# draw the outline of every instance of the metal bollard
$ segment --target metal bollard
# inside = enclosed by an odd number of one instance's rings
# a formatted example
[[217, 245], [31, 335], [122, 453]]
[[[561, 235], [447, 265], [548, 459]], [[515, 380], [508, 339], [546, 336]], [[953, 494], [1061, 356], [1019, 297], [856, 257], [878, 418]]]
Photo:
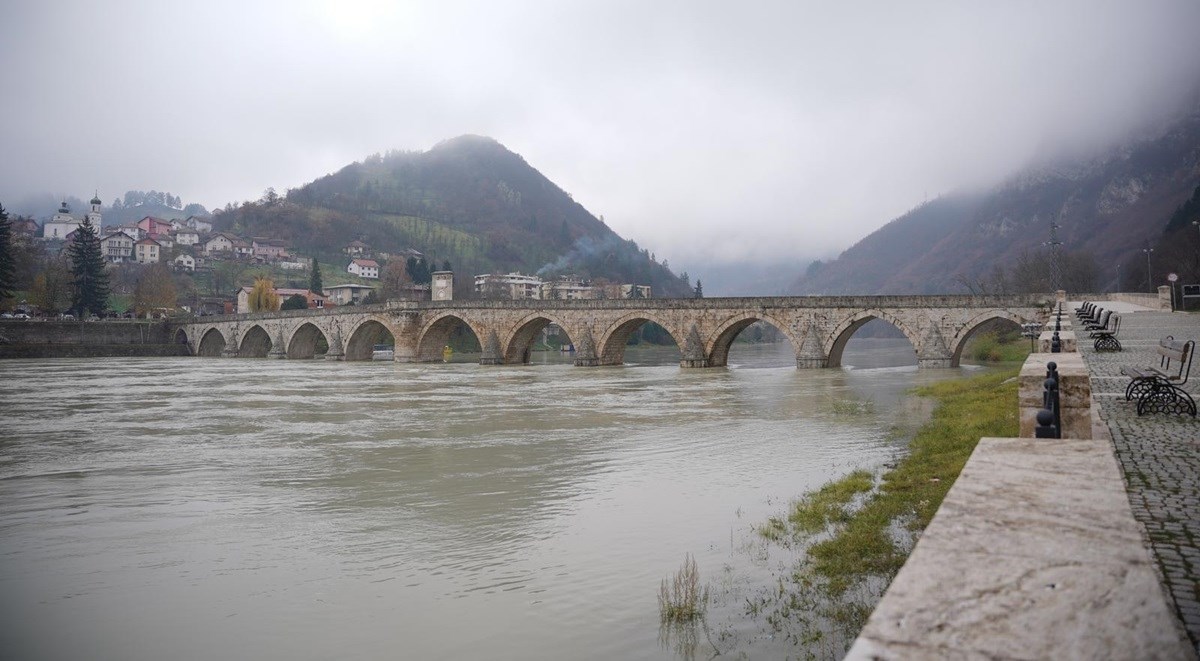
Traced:
[[1052, 412], [1046, 409], [1042, 409], [1037, 412], [1036, 418], [1038, 423], [1035, 429], [1035, 438], [1059, 438], [1057, 431], [1053, 425], [1054, 416]]
[[1051, 353], [1061, 353], [1062, 345], [1061, 339], [1058, 331], [1057, 330], [1052, 334], [1051, 349]]

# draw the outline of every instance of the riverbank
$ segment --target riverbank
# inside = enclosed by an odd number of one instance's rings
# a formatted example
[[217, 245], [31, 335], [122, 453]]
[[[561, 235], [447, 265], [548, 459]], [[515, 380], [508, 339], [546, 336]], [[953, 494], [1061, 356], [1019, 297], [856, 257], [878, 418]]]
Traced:
[[799, 562], [779, 580], [778, 592], [751, 605], [752, 610], [765, 612], [770, 627], [816, 658], [839, 658], [845, 653], [948, 492], [982, 436], [1015, 436], [1018, 429], [1016, 367], [975, 377], [919, 387], [914, 394], [935, 401], [931, 419], [916, 432], [906, 454], [877, 477], [868, 471], [855, 471], [793, 502], [785, 518], [773, 518], [758, 532], [772, 542], [805, 550]]

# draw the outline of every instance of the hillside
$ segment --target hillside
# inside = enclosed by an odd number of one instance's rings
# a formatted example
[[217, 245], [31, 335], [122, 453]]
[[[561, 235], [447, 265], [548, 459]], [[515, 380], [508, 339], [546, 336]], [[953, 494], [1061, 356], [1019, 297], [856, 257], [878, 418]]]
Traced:
[[[689, 284], [652, 259], [649, 252], [618, 236], [546, 177], [495, 140], [477, 136], [464, 136], [440, 143], [425, 152], [394, 152], [370, 157], [275, 198], [269, 195], [258, 201], [218, 211], [214, 216], [215, 227], [251, 236], [272, 236], [289, 240], [299, 252], [316, 254], [330, 261], [340, 257], [340, 248], [358, 238], [377, 251], [396, 252], [412, 247], [439, 265], [448, 260], [459, 274], [519, 271], [547, 276], [570, 273], [588, 277], [652, 285], [656, 296], [685, 296], [690, 293]], [[459, 286], [470, 280], [459, 277]]]
[[[953, 193], [919, 206], [858, 242], [832, 262], [814, 265], [792, 285], [792, 292], [806, 294], [964, 293], [981, 282], [995, 290], [1015, 287], [1013, 269], [1018, 263], [1042, 268], [1053, 221], [1059, 222], [1058, 236], [1077, 276], [1070, 285], [1086, 291], [1115, 287], [1118, 263], [1129, 265], [1121, 275], [1126, 287], [1146, 289], [1143, 246], [1156, 243], [1176, 209], [1192, 196], [1200, 182], [1200, 113], [1199, 109], [1152, 138], [1137, 140], [1088, 159], [1067, 160], [1028, 169], [986, 193]], [[1044, 269], [1041, 276], [1025, 279], [1030, 286], [1046, 286]], [[1158, 271], [1173, 267], [1164, 263]]]

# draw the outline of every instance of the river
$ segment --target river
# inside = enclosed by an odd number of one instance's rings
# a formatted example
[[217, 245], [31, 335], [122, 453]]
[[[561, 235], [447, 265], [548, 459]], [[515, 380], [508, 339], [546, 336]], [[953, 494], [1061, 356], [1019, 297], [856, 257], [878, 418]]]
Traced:
[[[677, 650], [660, 640], [657, 588], [692, 553], [707, 584], [771, 582], [770, 567], [743, 552], [753, 528], [803, 492], [859, 467], [877, 468], [901, 451], [894, 426], [905, 421], [906, 392], [914, 385], [957, 376], [964, 370], [918, 370], [906, 340], [852, 340], [845, 356], [846, 370], [796, 370], [787, 345], [734, 345], [728, 369], [680, 370], [677, 349], [630, 349], [621, 368], [576, 368], [556, 353], [535, 353], [531, 366], [496, 368], [461, 362], [431, 365], [184, 358], [12, 360], [0, 364], [0, 650], [13, 659], [584, 659], [677, 658]], [[708, 620], [734, 633], [729, 651], [768, 659], [786, 654], [733, 599], [717, 599]]]

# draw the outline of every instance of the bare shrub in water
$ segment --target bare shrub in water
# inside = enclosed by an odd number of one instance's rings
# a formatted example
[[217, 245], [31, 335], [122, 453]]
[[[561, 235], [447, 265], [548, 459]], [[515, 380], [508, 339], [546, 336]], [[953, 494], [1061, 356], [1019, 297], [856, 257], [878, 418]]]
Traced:
[[671, 579], [663, 579], [660, 586], [659, 601], [661, 618], [663, 623], [692, 621], [704, 615], [708, 604], [709, 594], [707, 587], [700, 588], [698, 569], [694, 558], [688, 553], [682, 566]]

